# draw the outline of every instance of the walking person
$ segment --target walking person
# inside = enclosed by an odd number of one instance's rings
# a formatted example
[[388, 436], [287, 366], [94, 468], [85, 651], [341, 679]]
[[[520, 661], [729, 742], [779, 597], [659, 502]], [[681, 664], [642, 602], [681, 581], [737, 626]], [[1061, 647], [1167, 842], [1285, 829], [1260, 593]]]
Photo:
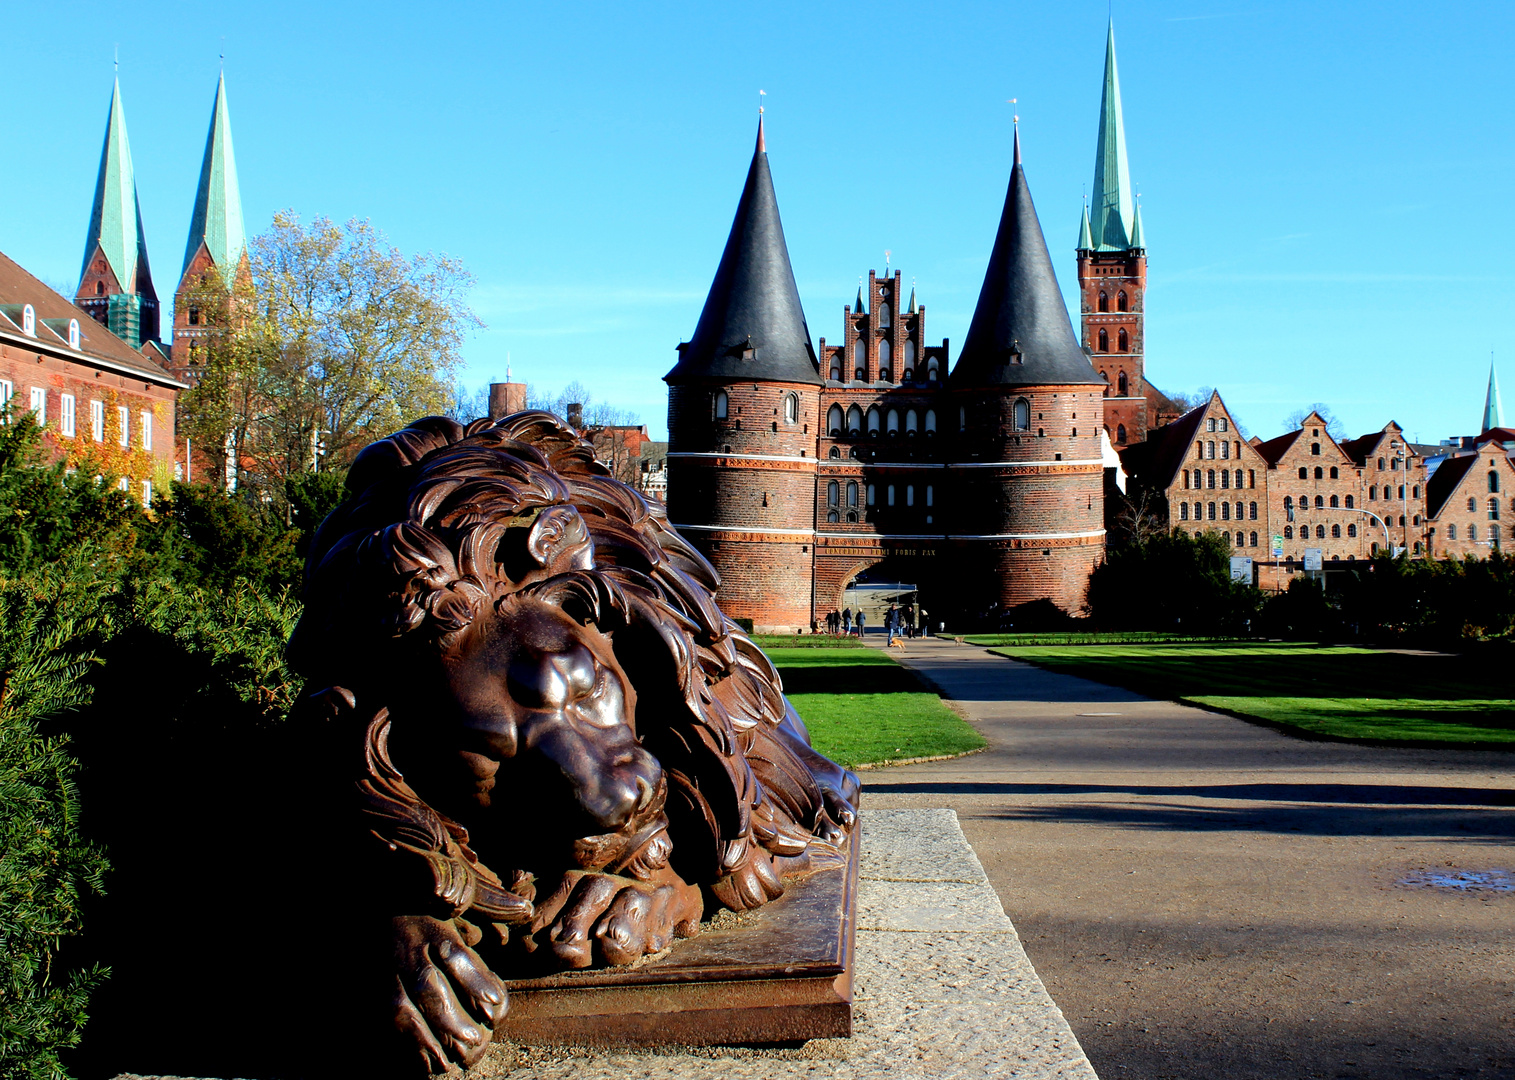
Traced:
[[858, 636], [860, 640], [864, 637], [865, 631], [865, 618], [864, 611], [860, 608], [857, 612], [855, 618], [855, 623]]
[[850, 607], [843, 609], [842, 613], [843, 635], [850, 635], [852, 626], [852, 612]]
[[885, 616], [884, 627], [886, 631], [886, 645], [892, 644], [899, 630], [900, 609], [892, 602]]

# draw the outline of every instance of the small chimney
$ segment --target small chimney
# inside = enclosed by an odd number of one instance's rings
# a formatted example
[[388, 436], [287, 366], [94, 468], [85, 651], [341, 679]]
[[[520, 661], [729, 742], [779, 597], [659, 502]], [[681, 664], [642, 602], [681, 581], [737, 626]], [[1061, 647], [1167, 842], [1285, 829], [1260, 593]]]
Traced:
[[489, 389], [489, 419], [497, 419], [526, 410], [527, 384], [507, 381], [503, 383], [491, 383]]
[[583, 408], [582, 403], [573, 402], [567, 405], [567, 418], [568, 425], [576, 430], [580, 430], [584, 427], [583, 422]]

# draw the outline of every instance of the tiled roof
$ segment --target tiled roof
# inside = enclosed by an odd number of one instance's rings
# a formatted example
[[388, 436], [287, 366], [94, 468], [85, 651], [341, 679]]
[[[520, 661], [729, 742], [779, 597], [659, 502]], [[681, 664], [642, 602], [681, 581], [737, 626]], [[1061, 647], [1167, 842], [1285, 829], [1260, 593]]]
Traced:
[[1270, 465], [1275, 465], [1293, 445], [1303, 432], [1303, 428], [1299, 428], [1255, 445], [1255, 449], [1267, 460]]
[[1448, 459], [1434, 473], [1427, 484], [1426, 491], [1426, 505], [1427, 517], [1436, 518], [1445, 504], [1465, 476], [1479, 458], [1478, 454], [1469, 453], [1456, 456]]
[[1165, 488], [1171, 485], [1187, 455], [1207, 410], [1209, 401], [1168, 424], [1149, 433], [1147, 440], [1124, 449], [1120, 454], [1123, 469], [1145, 486], [1154, 489]]
[[[19, 313], [15, 319], [0, 316], [0, 334], [30, 342], [57, 354], [86, 362], [103, 362], [104, 366], [167, 385], [182, 386], [162, 367], [134, 349], [4, 254], [0, 252], [0, 309], [32, 305], [37, 321], [37, 338], [23, 338]], [[77, 353], [67, 347], [67, 325], [70, 319], [79, 321], [80, 348]]]

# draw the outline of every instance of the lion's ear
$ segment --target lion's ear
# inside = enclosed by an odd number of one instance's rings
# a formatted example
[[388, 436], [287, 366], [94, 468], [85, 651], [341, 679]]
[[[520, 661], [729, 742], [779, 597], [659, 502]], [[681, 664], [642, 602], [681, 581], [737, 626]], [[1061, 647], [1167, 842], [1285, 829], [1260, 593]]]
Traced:
[[556, 506], [545, 509], [538, 517], [527, 537], [527, 549], [533, 559], [552, 574], [591, 569], [593, 564], [593, 551], [588, 529], [578, 511], [570, 506]]

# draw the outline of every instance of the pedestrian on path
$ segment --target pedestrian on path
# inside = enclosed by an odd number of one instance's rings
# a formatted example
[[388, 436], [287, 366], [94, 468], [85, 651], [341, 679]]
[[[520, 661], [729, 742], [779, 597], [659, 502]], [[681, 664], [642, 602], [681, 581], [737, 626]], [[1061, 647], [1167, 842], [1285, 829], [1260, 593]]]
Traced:
[[850, 607], [842, 609], [843, 635], [850, 635], [852, 626], [852, 612]]
[[865, 632], [865, 616], [863, 610], [860, 608], [856, 614], [855, 621], [858, 637], [862, 639]]

